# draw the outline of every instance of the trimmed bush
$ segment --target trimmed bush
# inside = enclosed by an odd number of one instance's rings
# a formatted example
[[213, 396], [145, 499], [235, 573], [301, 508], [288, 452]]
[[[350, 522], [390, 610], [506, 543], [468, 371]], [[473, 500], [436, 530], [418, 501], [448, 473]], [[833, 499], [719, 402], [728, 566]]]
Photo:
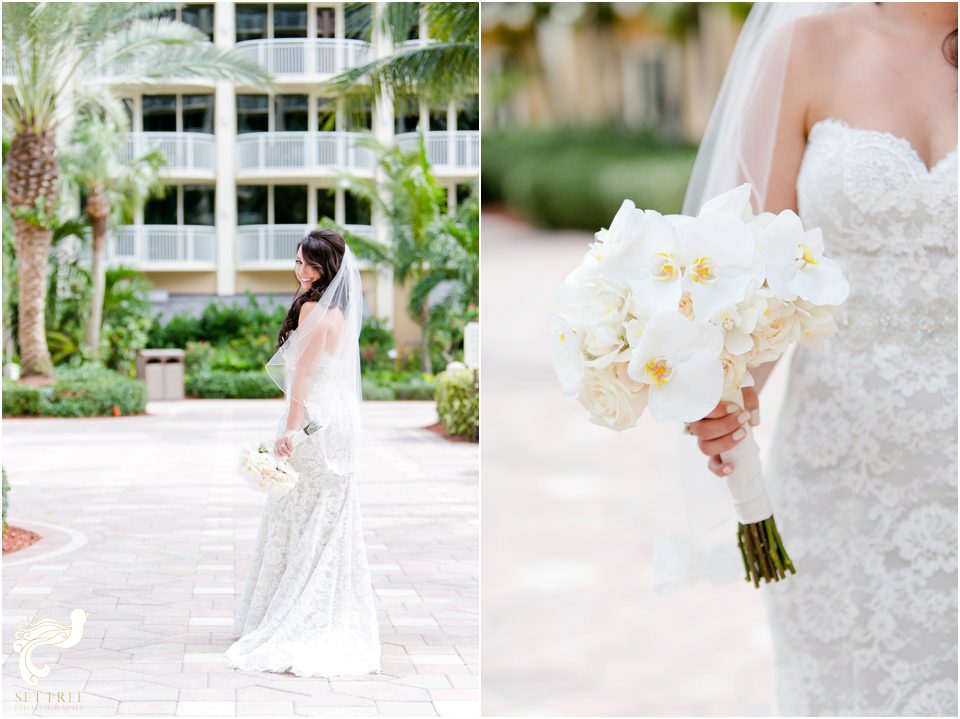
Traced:
[[436, 377], [436, 401], [439, 420], [449, 434], [463, 436], [472, 440], [474, 429], [479, 425], [479, 397], [473, 387], [474, 371], [466, 369], [443, 371]]
[[3, 382], [3, 416], [36, 416], [81, 417], [141, 414], [145, 409], [147, 394], [145, 383], [97, 365], [55, 370], [55, 384], [36, 387], [30, 387], [7, 380]]
[[491, 203], [502, 202], [518, 210], [533, 222], [548, 227], [596, 230], [609, 224], [625, 197], [634, 200], [637, 206], [667, 214], [680, 212], [696, 151], [696, 146], [659, 139], [648, 132], [637, 132], [616, 128], [570, 129], [556, 128], [485, 136], [482, 181], [483, 201]]
[[8, 495], [10, 488], [5, 470], [5, 467], [2, 471], [2, 520], [3, 530], [5, 531], [8, 525], [6, 520], [8, 509]]
[[191, 396], [201, 398], [240, 399], [262, 399], [283, 397], [283, 392], [264, 370], [233, 371], [227, 370], [213, 369], [200, 371], [186, 375], [185, 380], [186, 393]]

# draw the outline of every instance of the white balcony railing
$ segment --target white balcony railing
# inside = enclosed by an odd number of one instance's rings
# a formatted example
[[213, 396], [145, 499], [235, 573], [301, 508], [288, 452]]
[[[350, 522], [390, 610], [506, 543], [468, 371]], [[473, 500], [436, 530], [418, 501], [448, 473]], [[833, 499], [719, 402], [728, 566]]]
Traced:
[[2, 53], [2, 76], [6, 82], [10, 82], [15, 81], [15, 63], [12, 55], [4, 46]]
[[185, 132], [134, 132], [128, 134], [122, 154], [122, 161], [129, 161], [152, 149], [159, 149], [167, 159], [165, 170], [212, 173], [216, 171], [215, 139], [213, 134]]
[[171, 225], [127, 225], [119, 227], [111, 237], [108, 246], [108, 262], [112, 264], [123, 264], [146, 270], [187, 270], [191, 269], [214, 270], [216, 262], [216, 237], [215, 228], [211, 226]]
[[[237, 263], [242, 269], [294, 269], [297, 242], [315, 227], [308, 225], [242, 225], [237, 228]], [[365, 225], [345, 225], [348, 230], [362, 236], [372, 237], [372, 227]]]
[[236, 52], [247, 59], [256, 62], [272, 74], [281, 78], [288, 76], [331, 76], [348, 69], [362, 65], [370, 61], [372, 57], [370, 44], [361, 40], [327, 38], [295, 39], [263, 39], [243, 41], [236, 44]]
[[[448, 169], [475, 170], [479, 168], [479, 158], [480, 148], [479, 131], [431, 131], [426, 134], [425, 140], [427, 157], [432, 166]], [[404, 133], [396, 136], [396, 142], [402, 147], [414, 148], [417, 144], [419, 133]]]
[[236, 166], [237, 171], [300, 170], [313, 170], [330, 167], [361, 169], [371, 169], [374, 164], [374, 157], [370, 150], [356, 146], [357, 140], [363, 135], [359, 133], [339, 132], [273, 132], [241, 134], [237, 137]]

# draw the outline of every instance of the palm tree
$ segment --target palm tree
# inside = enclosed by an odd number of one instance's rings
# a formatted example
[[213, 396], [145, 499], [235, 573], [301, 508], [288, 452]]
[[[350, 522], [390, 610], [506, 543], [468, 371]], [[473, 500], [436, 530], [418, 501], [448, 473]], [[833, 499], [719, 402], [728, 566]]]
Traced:
[[203, 33], [183, 23], [156, 17], [177, 4], [141, 3], [40, 2], [3, 4], [2, 44], [13, 67], [15, 86], [3, 103], [3, 114], [13, 133], [7, 170], [6, 198], [14, 223], [14, 249], [18, 258], [20, 289], [19, 342], [24, 375], [51, 376], [53, 368], [44, 333], [44, 298], [51, 234], [48, 224], [32, 221], [27, 213], [54, 215], [59, 192], [58, 151], [55, 134], [58, 124], [68, 119], [72, 110], [67, 97], [71, 91], [81, 103], [98, 108], [118, 120], [124, 110], [101, 78], [113, 67], [123, 65], [129, 83], [164, 77], [201, 77], [225, 79], [265, 88], [270, 86], [269, 76], [259, 66], [211, 44]]
[[85, 331], [84, 339], [92, 356], [97, 358], [99, 351], [106, 279], [106, 236], [110, 218], [132, 217], [152, 195], [161, 195], [165, 187], [160, 177], [160, 168], [167, 163], [165, 157], [159, 150], [152, 150], [139, 157], [126, 161], [121, 160], [119, 151], [128, 128], [126, 115], [123, 124], [119, 125], [110, 117], [93, 110], [81, 112], [73, 132], [69, 149], [62, 158], [65, 184], [72, 189], [82, 189], [87, 195], [84, 209], [90, 221], [93, 236], [92, 269], [93, 289], [89, 316]]
[[479, 251], [476, 206], [468, 201], [453, 216], [444, 211], [445, 188], [438, 183], [431, 172], [422, 137], [416, 151], [384, 146], [370, 135], [357, 142], [374, 153], [380, 179], [359, 178], [348, 174], [338, 175], [339, 185], [369, 202], [383, 213], [390, 227], [392, 242], [387, 245], [355, 236], [328, 222], [345, 236], [358, 254], [378, 265], [391, 267], [397, 284], [412, 283], [408, 313], [421, 329], [421, 370], [431, 373], [429, 318], [430, 314], [429, 297], [433, 289], [444, 282], [453, 283], [455, 292], [463, 295], [467, 303], [476, 301], [478, 290], [478, 265]]
[[376, 29], [398, 41], [407, 38], [411, 30], [419, 25], [421, 7], [430, 41], [405, 48], [400, 47], [392, 54], [346, 71], [331, 79], [328, 91], [331, 95], [345, 98], [349, 108], [356, 108], [358, 102], [379, 97], [385, 88], [391, 90], [394, 97], [419, 94], [431, 104], [445, 104], [477, 92], [479, 65], [479, 3], [462, 2], [401, 3], [391, 2], [382, 5], [382, 11], [376, 19], [353, 4], [347, 6], [347, 31], [360, 35], [369, 34]]

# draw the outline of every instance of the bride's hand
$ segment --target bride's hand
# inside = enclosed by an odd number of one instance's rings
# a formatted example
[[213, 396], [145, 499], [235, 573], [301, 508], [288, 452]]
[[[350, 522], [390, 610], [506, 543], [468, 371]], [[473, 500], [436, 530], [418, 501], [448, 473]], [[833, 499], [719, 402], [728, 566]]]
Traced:
[[753, 387], [743, 388], [744, 408], [730, 401], [721, 401], [714, 410], [701, 420], [689, 423], [690, 432], [697, 437], [700, 450], [709, 457], [708, 468], [718, 476], [723, 477], [733, 472], [733, 465], [723, 462], [720, 457], [721, 453], [729, 450], [745, 437], [746, 431], [742, 428], [748, 423], [753, 426], [759, 424], [759, 398]]
[[275, 455], [278, 457], [284, 457], [288, 456], [292, 453], [293, 447], [292, 438], [296, 432], [296, 430], [286, 430], [283, 434], [276, 438], [275, 443]]

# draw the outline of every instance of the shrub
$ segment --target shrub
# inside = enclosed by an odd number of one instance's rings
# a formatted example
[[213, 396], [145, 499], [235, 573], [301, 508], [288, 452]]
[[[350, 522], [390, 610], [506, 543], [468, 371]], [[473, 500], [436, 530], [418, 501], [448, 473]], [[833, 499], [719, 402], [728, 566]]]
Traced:
[[55, 372], [55, 384], [31, 387], [5, 380], [3, 384], [3, 416], [37, 416], [80, 417], [140, 414], [146, 409], [147, 391], [144, 383], [98, 365], [90, 365], [77, 368], [58, 368]]
[[264, 370], [233, 371], [218, 369], [207, 369], [187, 374], [185, 380], [186, 393], [191, 396], [201, 398], [265, 399], [283, 397], [283, 392]]
[[544, 226], [595, 230], [609, 224], [624, 198], [633, 199], [639, 207], [654, 209], [666, 214], [680, 212], [696, 151], [696, 146], [661, 139], [649, 132], [610, 128], [574, 129], [556, 128], [485, 136], [482, 187], [484, 202], [503, 202], [521, 212], [531, 220]]
[[266, 336], [268, 342], [273, 343], [288, 309], [279, 304], [261, 305], [253, 295], [248, 292], [246, 305], [214, 302], [207, 305], [198, 318], [183, 314], [174, 315], [164, 324], [156, 318], [150, 332], [150, 347], [165, 348], [171, 347], [186, 349], [190, 341], [207, 341], [214, 345], [228, 343], [232, 340], [245, 340], [250, 337]]
[[5, 467], [2, 471], [2, 524], [4, 532], [8, 526], [6, 516], [7, 518], [8, 506], [8, 493], [10, 489], [10, 486], [8, 482]]
[[435, 395], [439, 420], [449, 434], [463, 436], [473, 440], [474, 429], [479, 426], [479, 397], [474, 388], [474, 371], [466, 369], [443, 371], [437, 376]]
[[394, 363], [389, 354], [395, 343], [393, 332], [386, 327], [375, 317], [364, 318], [360, 339], [360, 354], [363, 371], [391, 368]]
[[394, 391], [392, 387], [379, 384], [367, 377], [362, 377], [362, 396], [365, 401], [391, 401], [397, 399]]

